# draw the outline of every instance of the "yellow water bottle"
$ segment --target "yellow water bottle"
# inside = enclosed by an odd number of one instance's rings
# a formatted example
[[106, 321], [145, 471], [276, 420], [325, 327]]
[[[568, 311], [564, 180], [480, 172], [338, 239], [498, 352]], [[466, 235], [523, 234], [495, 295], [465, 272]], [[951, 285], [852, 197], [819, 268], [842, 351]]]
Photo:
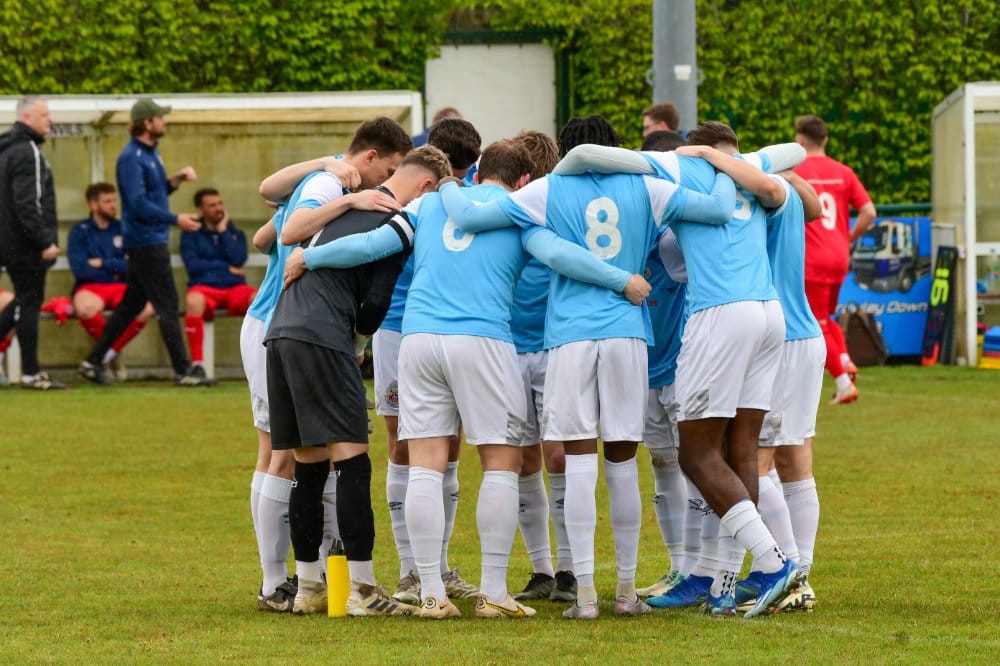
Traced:
[[327, 562], [328, 610], [328, 617], [346, 617], [346, 605], [350, 590], [350, 575], [343, 545], [339, 539], [333, 539]]

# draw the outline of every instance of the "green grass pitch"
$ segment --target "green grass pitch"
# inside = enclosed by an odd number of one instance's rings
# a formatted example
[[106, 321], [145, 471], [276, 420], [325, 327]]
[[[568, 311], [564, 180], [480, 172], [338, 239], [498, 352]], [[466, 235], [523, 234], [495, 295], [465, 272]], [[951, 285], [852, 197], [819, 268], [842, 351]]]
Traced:
[[[563, 605], [537, 601], [538, 618], [520, 623], [473, 619], [472, 600], [459, 600], [463, 619], [439, 623], [401, 619], [338, 619], [267, 614], [256, 610], [259, 567], [247, 500], [256, 447], [245, 384], [227, 381], [212, 389], [189, 390], [158, 383], [139, 383], [105, 389], [80, 385], [49, 395], [7, 388], [0, 395], [0, 663], [192, 663], [383, 664], [433, 662], [450, 664], [583, 663], [997, 663], [1000, 659], [1000, 526], [996, 508], [1000, 493], [1000, 372], [953, 368], [863, 368], [859, 403], [820, 407], [815, 466], [822, 511], [812, 582], [820, 604], [814, 612], [780, 615], [753, 621], [711, 619], [689, 610], [631, 618], [613, 617], [609, 601], [614, 588], [613, 550], [603, 482], [598, 486], [597, 583], [605, 603], [597, 623], [573, 623], [560, 617]], [[462, 493], [450, 562], [476, 583], [479, 563], [474, 510], [480, 474], [478, 458], [466, 447], [460, 471]], [[372, 443], [377, 534], [375, 564], [381, 582], [391, 588], [399, 574], [384, 504], [385, 435], [378, 422]], [[647, 585], [665, 572], [667, 564], [652, 510], [648, 454], [639, 450], [644, 502], [638, 585]], [[508, 578], [512, 591], [524, 585], [531, 570], [518, 536]]]

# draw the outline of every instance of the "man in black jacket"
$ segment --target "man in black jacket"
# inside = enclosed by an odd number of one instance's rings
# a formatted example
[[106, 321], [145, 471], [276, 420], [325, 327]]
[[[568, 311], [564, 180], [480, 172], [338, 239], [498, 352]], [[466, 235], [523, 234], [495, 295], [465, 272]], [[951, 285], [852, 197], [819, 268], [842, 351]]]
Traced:
[[55, 193], [51, 169], [38, 148], [51, 129], [51, 120], [47, 101], [29, 94], [16, 104], [17, 120], [10, 131], [0, 136], [0, 264], [7, 269], [14, 287], [15, 298], [0, 314], [0, 339], [16, 326], [22, 357], [22, 387], [40, 390], [61, 389], [63, 385], [50, 379], [46, 373], [41, 371], [38, 362], [38, 328], [40, 308], [43, 300], [46, 273], [58, 255]]

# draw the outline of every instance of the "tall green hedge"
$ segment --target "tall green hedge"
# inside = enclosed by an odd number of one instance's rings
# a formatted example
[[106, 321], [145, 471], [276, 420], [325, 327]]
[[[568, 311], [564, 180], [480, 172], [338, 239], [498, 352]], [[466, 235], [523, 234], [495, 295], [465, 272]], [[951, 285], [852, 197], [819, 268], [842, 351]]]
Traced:
[[[552, 46], [569, 54], [573, 114], [603, 113], [633, 146], [640, 141], [640, 110], [652, 100], [644, 75], [651, 65], [652, 0], [333, 0], [245, 0], [237, 3], [214, 0], [34, 0], [30, 3], [0, 0], [0, 93], [260, 92], [353, 89], [422, 89], [424, 61], [435, 55], [448, 29], [558, 29]], [[929, 200], [931, 110], [943, 97], [965, 82], [997, 78], [1000, 71], [1000, 0], [821, 0], [760, 3], [741, 0], [697, 0], [698, 62], [704, 78], [699, 90], [699, 120], [722, 119], [734, 125], [746, 147], [792, 138], [794, 118], [803, 113], [819, 114], [831, 124], [830, 154], [854, 166], [878, 203]]]

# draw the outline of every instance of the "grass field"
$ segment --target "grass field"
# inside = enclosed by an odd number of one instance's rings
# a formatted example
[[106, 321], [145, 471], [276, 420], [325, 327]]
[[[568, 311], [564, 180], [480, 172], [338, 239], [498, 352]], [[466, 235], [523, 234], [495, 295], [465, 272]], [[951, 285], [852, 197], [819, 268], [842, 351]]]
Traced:
[[[451, 664], [712, 662], [717, 663], [997, 663], [1000, 659], [1000, 531], [995, 509], [1000, 495], [1000, 372], [947, 368], [866, 368], [860, 381], [861, 401], [850, 406], [821, 406], [815, 460], [823, 513], [811, 582], [820, 602], [815, 612], [775, 616], [754, 621], [710, 619], [691, 611], [662, 612], [638, 618], [616, 618], [607, 604], [596, 623], [573, 623], [560, 617], [563, 605], [537, 601], [538, 618], [518, 624], [472, 619], [472, 599], [457, 602], [466, 618], [433, 624], [415, 619], [337, 619], [266, 614], [255, 610], [259, 571], [248, 505], [249, 487], [256, 447], [245, 384], [228, 381], [213, 389], [184, 390], [166, 384], [140, 383], [107, 389], [78, 385], [64, 392], [41, 394], [13, 389], [0, 391], [0, 663], [413, 663], [429, 661]], [[479, 473], [477, 458], [467, 449], [460, 472], [463, 492], [450, 558], [473, 583], [478, 580], [478, 545], [474, 522]], [[385, 436], [378, 423], [372, 446], [377, 531], [376, 572], [387, 587], [394, 584], [398, 571], [384, 504]], [[652, 510], [648, 454], [639, 451], [644, 508], [638, 584], [646, 585], [665, 571], [664, 554]], [[606, 599], [614, 590], [613, 548], [606, 511], [599, 510], [597, 584]], [[531, 571], [518, 537], [508, 579], [519, 590]], [[601, 483], [598, 506], [607, 506]]]

